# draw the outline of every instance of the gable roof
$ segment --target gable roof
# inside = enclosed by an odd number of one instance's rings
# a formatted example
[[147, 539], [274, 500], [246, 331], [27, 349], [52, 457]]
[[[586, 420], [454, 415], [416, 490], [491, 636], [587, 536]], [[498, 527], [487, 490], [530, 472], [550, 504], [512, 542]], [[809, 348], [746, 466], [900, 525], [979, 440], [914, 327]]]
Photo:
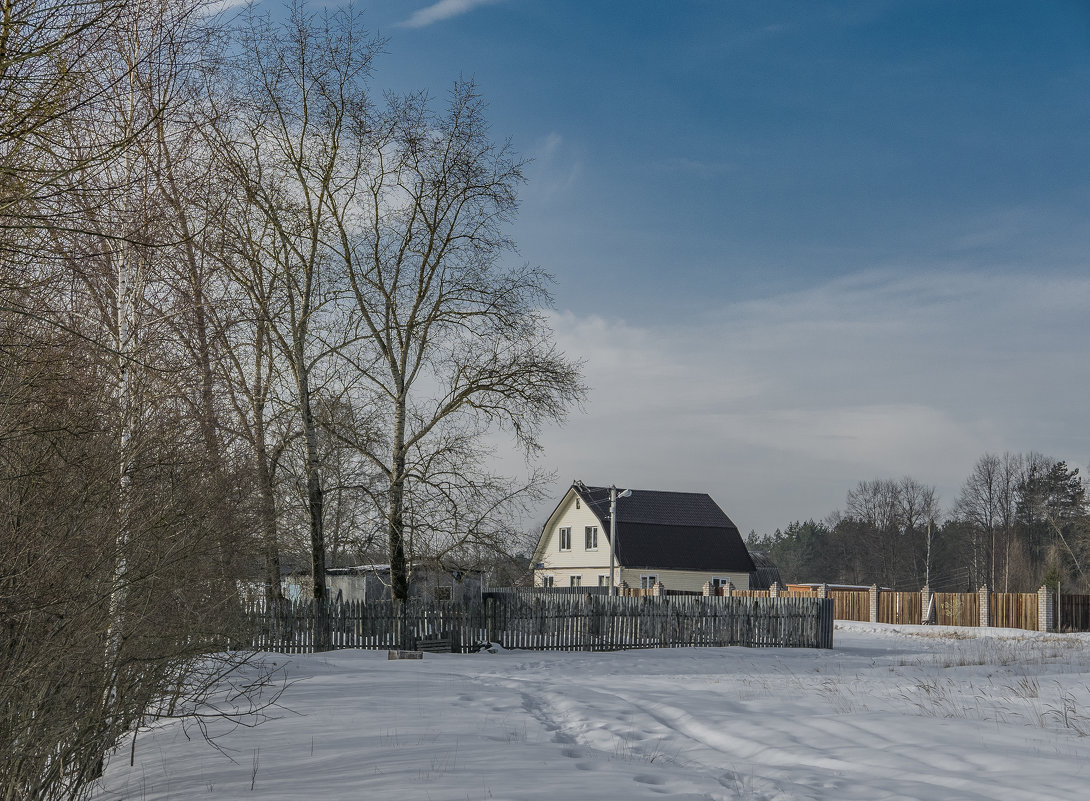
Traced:
[[[672, 492], [653, 490], [632, 490], [631, 496], [617, 500], [617, 557], [620, 564], [631, 569], [664, 569], [739, 572], [751, 573], [756, 569], [737, 527], [707, 493]], [[610, 532], [610, 487], [589, 487], [576, 481], [571, 488], [601, 522], [608, 542]]]
[[[631, 490], [632, 495], [626, 498], [618, 498], [617, 507], [618, 523], [635, 523], [655, 525], [733, 528], [737, 530], [736, 526], [707, 493], [674, 492], [653, 490]], [[604, 523], [610, 519], [610, 487], [589, 487], [578, 482], [572, 486], [582, 499]]]

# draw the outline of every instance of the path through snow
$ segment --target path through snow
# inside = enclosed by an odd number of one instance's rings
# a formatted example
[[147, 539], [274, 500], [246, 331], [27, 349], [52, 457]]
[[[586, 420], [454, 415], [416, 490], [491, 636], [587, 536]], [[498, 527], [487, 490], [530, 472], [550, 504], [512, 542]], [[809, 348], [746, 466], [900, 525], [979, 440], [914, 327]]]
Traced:
[[427, 655], [423, 661], [386, 661], [384, 652], [342, 651], [324, 655], [270, 656], [298, 681], [286, 690], [274, 718], [252, 729], [237, 728], [218, 741], [228, 755], [213, 750], [193, 728], [174, 723], [139, 734], [132, 768], [127, 746], [110, 765], [95, 799], [343, 799], [533, 799], [576, 796], [629, 801], [646, 798], [865, 801], [904, 799], [935, 801], [1016, 801], [1085, 798], [1090, 779], [1090, 638], [996, 630], [944, 629], [839, 623], [833, 651], [753, 649], [679, 649], [609, 653], [552, 653], [505, 651], [472, 655]]

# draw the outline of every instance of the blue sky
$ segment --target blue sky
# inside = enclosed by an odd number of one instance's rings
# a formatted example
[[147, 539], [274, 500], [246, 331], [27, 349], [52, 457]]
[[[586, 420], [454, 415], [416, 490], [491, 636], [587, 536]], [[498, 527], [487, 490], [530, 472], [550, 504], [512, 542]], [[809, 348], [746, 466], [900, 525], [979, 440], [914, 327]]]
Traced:
[[443, 93], [457, 76], [474, 77], [489, 103], [494, 134], [533, 159], [514, 236], [523, 257], [556, 275], [556, 335], [571, 355], [584, 358], [592, 391], [585, 410], [546, 437], [546, 463], [568, 481], [710, 492], [743, 529], [763, 531], [834, 510], [857, 480], [907, 474], [936, 486], [947, 505], [981, 453], [1036, 449], [1086, 468], [1090, 455], [1090, 269], [1090, 4], [1083, 2], [566, 2], [562, 0], [444, 0], [440, 3], [375, 0], [364, 18], [389, 41], [375, 73], [375, 87]]

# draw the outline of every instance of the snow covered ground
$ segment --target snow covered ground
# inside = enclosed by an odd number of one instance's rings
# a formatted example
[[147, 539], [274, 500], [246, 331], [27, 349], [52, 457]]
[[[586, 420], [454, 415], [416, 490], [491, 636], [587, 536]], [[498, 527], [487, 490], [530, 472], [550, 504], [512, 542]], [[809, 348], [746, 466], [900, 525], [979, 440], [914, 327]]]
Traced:
[[237, 728], [218, 740], [224, 754], [209, 746], [194, 727], [175, 722], [139, 734], [130, 768], [129, 742], [114, 756], [95, 799], [305, 799], [309, 801], [586, 798], [779, 799], [980, 801], [1087, 798], [1090, 783], [1090, 636], [838, 622], [834, 650], [688, 649], [594, 653], [501, 652], [470, 655], [426, 655], [423, 661], [387, 661], [385, 652], [346, 651], [302, 656], [269, 655], [292, 679], [271, 719], [253, 728]]

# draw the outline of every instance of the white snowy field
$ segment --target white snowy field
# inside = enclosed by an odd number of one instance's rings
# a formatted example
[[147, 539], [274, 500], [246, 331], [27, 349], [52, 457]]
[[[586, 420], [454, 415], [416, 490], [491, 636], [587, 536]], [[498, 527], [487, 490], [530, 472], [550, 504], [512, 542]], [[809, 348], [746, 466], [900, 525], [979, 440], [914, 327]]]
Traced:
[[253, 728], [235, 728], [217, 741], [224, 754], [209, 746], [195, 727], [175, 722], [139, 733], [130, 767], [130, 742], [114, 756], [94, 799], [306, 799], [310, 801], [589, 798], [779, 799], [981, 801], [1087, 798], [1090, 782], [1090, 635], [1043, 635], [1006, 629], [966, 629], [838, 623], [833, 651], [726, 648], [586, 653], [499, 652], [468, 655], [426, 655], [422, 661], [386, 661], [386, 652], [348, 651], [302, 656], [267, 655], [296, 682], [286, 688], [271, 719]]

